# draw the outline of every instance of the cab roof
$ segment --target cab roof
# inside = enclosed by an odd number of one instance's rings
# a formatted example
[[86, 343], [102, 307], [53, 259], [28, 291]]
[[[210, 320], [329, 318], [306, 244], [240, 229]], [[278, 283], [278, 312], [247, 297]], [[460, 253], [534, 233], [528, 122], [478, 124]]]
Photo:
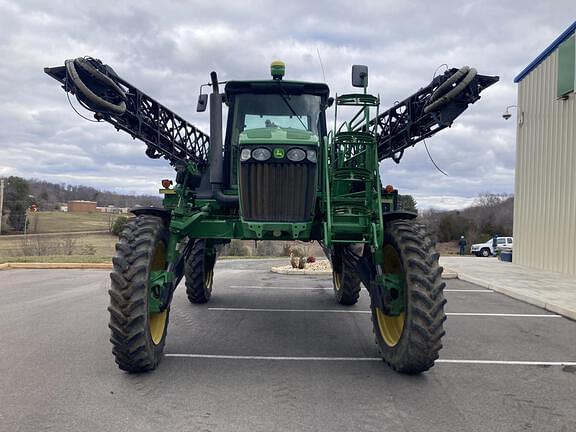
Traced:
[[329, 87], [324, 83], [318, 83], [281, 80], [254, 80], [250, 81], [227, 81], [225, 88], [226, 94], [250, 93], [255, 94], [278, 93], [282, 92], [281, 88], [288, 94], [294, 95], [301, 94], [308, 94], [321, 96], [327, 98], [329, 95]]

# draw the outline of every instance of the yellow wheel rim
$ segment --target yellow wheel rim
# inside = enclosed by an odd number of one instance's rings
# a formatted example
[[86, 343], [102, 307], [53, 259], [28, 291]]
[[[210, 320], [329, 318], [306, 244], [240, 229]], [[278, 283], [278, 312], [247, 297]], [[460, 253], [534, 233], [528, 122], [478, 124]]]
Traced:
[[342, 280], [342, 276], [341, 273], [333, 272], [334, 281], [334, 285], [336, 290], [340, 290]]
[[167, 314], [167, 310], [162, 311], [164, 312], [158, 313], [149, 313], [149, 325], [150, 333], [152, 340], [155, 345], [159, 344], [163, 337], [166, 324]]
[[[376, 307], [376, 318], [380, 334], [387, 345], [393, 347], [399, 343], [404, 328], [405, 316], [404, 312], [396, 316], [387, 315], [380, 309]], [[383, 257], [382, 269], [383, 273], [404, 274], [400, 258], [396, 250], [390, 244], [383, 247]]]
[[376, 309], [377, 318], [379, 330], [382, 337], [388, 346], [392, 347], [396, 345], [399, 341], [401, 337], [404, 326], [404, 320], [405, 314], [403, 313], [397, 316], [390, 316], [383, 313], [380, 309]]
[[205, 273], [204, 284], [205, 289], [210, 289], [212, 285], [214, 272], [213, 270], [214, 269], [210, 270]]
[[[148, 312], [148, 322], [150, 335], [154, 344], [157, 345], [161, 342], [165, 331], [167, 320], [167, 310], [162, 311], [164, 312], [156, 313]], [[159, 242], [156, 246], [150, 267], [150, 271], [163, 270], [166, 264], [165, 255], [165, 246], [163, 242]]]

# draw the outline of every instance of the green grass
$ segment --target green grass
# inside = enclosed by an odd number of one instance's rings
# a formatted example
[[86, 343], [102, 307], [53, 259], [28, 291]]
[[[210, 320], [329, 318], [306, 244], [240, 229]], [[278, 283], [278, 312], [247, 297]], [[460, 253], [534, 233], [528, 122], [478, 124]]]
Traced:
[[[92, 234], [70, 234], [39, 236], [29, 236], [27, 240], [21, 236], [15, 237], [4, 235], [0, 237], [0, 263], [12, 263], [19, 262], [28, 263], [32, 262], [55, 263], [105, 263], [110, 262], [115, 252], [114, 246], [117, 241], [117, 237], [110, 234], [100, 233]], [[218, 260], [259, 259], [284, 258], [288, 264], [288, 257], [256, 256], [220, 256]], [[37, 254], [41, 249], [42, 255]]]
[[53, 211], [33, 213], [29, 216], [29, 233], [48, 233], [109, 230], [112, 223], [118, 215], [107, 213], [73, 213]]
[[0, 264], [7, 263], [111, 263], [111, 256], [77, 255], [52, 255], [50, 256], [17, 256], [2, 258], [0, 258]]
[[71, 234], [69, 235], [43, 236], [30, 236], [27, 240], [22, 237], [14, 238], [7, 236], [0, 236], [0, 263], [11, 262], [108, 262], [115, 253], [114, 246], [117, 241], [117, 237], [109, 234]]

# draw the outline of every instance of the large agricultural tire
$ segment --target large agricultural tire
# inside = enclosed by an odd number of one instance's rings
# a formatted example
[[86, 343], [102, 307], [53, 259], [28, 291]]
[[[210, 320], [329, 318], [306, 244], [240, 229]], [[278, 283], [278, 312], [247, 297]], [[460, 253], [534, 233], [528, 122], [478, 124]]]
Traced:
[[202, 304], [206, 303], [211, 299], [213, 283], [214, 267], [216, 260], [216, 250], [209, 254], [206, 245], [206, 241], [201, 238], [196, 240], [189, 240], [194, 242], [189, 254], [185, 260], [185, 277], [186, 293], [189, 301], [193, 304]]
[[445, 300], [443, 293], [445, 285], [441, 280], [442, 268], [438, 264], [439, 254], [435, 252], [433, 243], [424, 227], [412, 221], [398, 220], [386, 223], [383, 247], [383, 262], [376, 263], [384, 274], [396, 274], [404, 285], [403, 296], [404, 311], [399, 315], [387, 314], [376, 306], [372, 305], [372, 320], [377, 343], [384, 361], [396, 371], [409, 374], [421, 373], [432, 367], [442, 346], [441, 340], [444, 334], [443, 325], [446, 318], [444, 311]]
[[119, 368], [129, 372], [143, 372], [155, 369], [161, 359], [165, 343], [169, 316], [169, 308], [159, 313], [149, 312], [149, 280], [151, 271], [166, 270], [166, 250], [169, 234], [161, 219], [155, 216], [144, 215], [138, 216], [127, 223], [121, 232], [116, 247], [116, 254], [113, 260], [113, 270], [111, 274], [110, 303], [109, 307], [112, 350]]
[[336, 301], [342, 305], [351, 306], [357, 303], [361, 289], [361, 282], [356, 273], [355, 267], [345, 255], [343, 249], [349, 246], [343, 246], [334, 249], [331, 260], [333, 269], [332, 273], [333, 281], [333, 288]]

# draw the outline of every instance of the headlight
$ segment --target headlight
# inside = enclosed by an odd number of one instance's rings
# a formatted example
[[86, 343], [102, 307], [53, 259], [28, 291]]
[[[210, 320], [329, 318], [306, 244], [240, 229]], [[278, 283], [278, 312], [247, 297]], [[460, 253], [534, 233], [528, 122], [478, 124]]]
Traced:
[[264, 161], [268, 160], [271, 156], [271, 151], [265, 148], [257, 148], [252, 151], [252, 157], [258, 161]]
[[240, 160], [243, 162], [249, 160], [251, 156], [251, 150], [246, 148], [241, 150]]
[[306, 152], [307, 158], [309, 161], [314, 163], [317, 162], [317, 155], [315, 150], [307, 150]]
[[299, 162], [305, 159], [306, 157], [306, 153], [304, 150], [297, 148], [293, 148], [288, 151], [286, 156], [290, 161], [295, 162]]

